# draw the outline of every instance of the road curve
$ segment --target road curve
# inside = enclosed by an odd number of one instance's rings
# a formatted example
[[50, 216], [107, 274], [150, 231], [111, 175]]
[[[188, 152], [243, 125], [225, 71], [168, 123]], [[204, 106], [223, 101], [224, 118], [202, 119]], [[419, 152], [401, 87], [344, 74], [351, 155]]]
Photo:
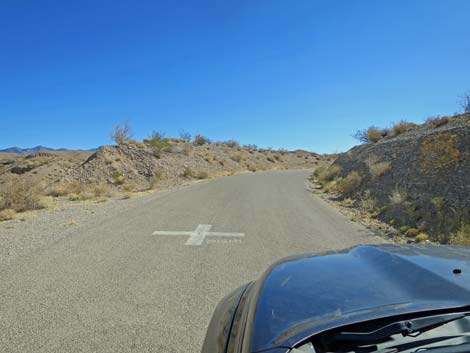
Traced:
[[[90, 227], [83, 227], [3, 271], [0, 286], [0, 345], [2, 352], [40, 353], [67, 352], [199, 352], [209, 319], [218, 300], [229, 291], [257, 277], [271, 263], [279, 258], [297, 253], [344, 248], [357, 244], [376, 243], [384, 241], [370, 234], [365, 228], [344, 218], [340, 213], [308, 191], [306, 185], [309, 171], [274, 171], [226, 177], [196, 184], [153, 198]], [[154, 231], [193, 231], [197, 229], [213, 232], [244, 233], [243, 237], [204, 236], [204, 232], [193, 235], [201, 245], [186, 245], [189, 235], [154, 235]]]

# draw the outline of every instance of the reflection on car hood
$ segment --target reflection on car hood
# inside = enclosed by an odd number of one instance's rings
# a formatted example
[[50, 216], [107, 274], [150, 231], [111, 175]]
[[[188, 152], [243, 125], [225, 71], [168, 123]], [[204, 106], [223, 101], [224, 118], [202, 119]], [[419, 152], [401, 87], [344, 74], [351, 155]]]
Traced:
[[262, 278], [263, 283], [259, 295], [250, 351], [255, 352], [280, 346], [291, 346], [305, 337], [305, 333], [313, 334], [346, 324], [382, 317], [412, 312], [465, 306], [470, 304], [470, 249], [462, 247], [381, 245], [357, 247], [347, 251], [316, 255], [310, 255], [286, 259], [274, 265]]

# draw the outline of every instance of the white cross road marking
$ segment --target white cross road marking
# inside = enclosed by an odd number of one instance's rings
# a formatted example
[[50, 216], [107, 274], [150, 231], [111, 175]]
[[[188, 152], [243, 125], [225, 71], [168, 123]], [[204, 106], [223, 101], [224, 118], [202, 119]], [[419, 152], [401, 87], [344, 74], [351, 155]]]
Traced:
[[151, 234], [155, 235], [176, 236], [189, 236], [185, 244], [186, 245], [195, 246], [199, 246], [203, 244], [206, 237], [210, 236], [221, 237], [244, 237], [244, 233], [239, 233], [217, 232], [209, 232], [213, 225], [207, 224], [201, 224], [193, 231], [156, 231]]

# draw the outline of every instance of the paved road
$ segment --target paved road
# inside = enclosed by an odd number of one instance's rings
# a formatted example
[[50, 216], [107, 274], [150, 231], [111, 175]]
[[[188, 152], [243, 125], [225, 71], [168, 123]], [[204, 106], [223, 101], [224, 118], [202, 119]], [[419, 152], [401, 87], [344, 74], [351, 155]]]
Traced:
[[[365, 229], [341, 216], [338, 212], [306, 190], [307, 171], [282, 171], [238, 175], [201, 183], [159, 196], [136, 207], [104, 220], [101, 224], [83, 228], [40, 251], [23, 259], [1, 274], [0, 291], [0, 352], [20, 352], [110, 352], [199, 352], [206, 327], [216, 303], [225, 293], [258, 276], [270, 263], [279, 258], [296, 253], [342, 248], [361, 243], [374, 243], [382, 240], [367, 233]], [[180, 235], [152, 235], [154, 231], [194, 231], [198, 225], [212, 225], [211, 232], [232, 232], [245, 233], [244, 237], [206, 237], [200, 246], [185, 246], [188, 236]]]

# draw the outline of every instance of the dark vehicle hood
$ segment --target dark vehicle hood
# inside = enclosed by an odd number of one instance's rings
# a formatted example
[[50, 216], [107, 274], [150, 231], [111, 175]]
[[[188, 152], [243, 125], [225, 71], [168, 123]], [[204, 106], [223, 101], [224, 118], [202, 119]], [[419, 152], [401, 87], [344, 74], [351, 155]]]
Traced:
[[291, 347], [307, 337], [340, 326], [372, 319], [414, 312], [463, 307], [470, 305], [470, 249], [462, 247], [433, 246], [429, 245], [416, 246], [380, 245], [382, 246], [362, 246], [341, 252], [307, 255], [285, 259], [273, 265], [255, 284], [257, 288], [253, 294], [256, 298], [252, 307], [251, 338], [250, 351], [255, 352], [281, 347]]

